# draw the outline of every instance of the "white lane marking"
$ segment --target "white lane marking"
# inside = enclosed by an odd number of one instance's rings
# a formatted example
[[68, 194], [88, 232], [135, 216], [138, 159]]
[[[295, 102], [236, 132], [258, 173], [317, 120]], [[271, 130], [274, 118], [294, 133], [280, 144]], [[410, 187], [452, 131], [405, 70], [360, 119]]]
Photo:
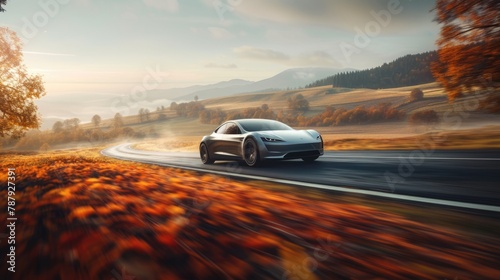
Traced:
[[[123, 149], [123, 152], [128, 153], [142, 155], [161, 155], [177, 157], [185, 157], [187, 154], [190, 157], [197, 156], [196, 152], [187, 153], [189, 152], [166, 152], [144, 151], [134, 149], [130, 146], [134, 144], [125, 144], [125, 145], [116, 146], [121, 150]], [[374, 159], [398, 159], [404, 155], [401, 155], [397, 157], [393, 156], [371, 156], [341, 155], [335, 154], [336, 152], [326, 151], [333, 154], [325, 154], [319, 158], [351, 158]], [[426, 160], [462, 160], [485, 161], [500, 161], [500, 158], [480, 158], [450, 157], [425, 157]], [[403, 154], [411, 151], [400, 151]], [[342, 151], [338, 153], [343, 153]]]
[[[324, 155], [319, 158], [355, 158], [376, 159], [398, 159], [401, 157], [405, 157], [402, 155], [398, 157], [380, 156], [354, 156], [348, 155], [344, 156], [340, 155], [334, 156], [336, 155]], [[459, 157], [461, 158], [445, 157], [426, 157], [424, 156], [425, 159], [434, 160], [461, 160], [488, 161], [500, 161], [500, 158], [467, 158]]]
[[126, 160], [134, 160], [139, 162], [152, 164], [195, 171], [200, 172], [233, 177], [274, 182], [284, 184], [329, 190], [340, 192], [360, 194], [371, 196], [388, 198], [406, 201], [423, 203], [446, 206], [494, 212], [500, 213], [500, 207], [498, 206], [480, 204], [454, 201], [405, 195], [390, 193], [386, 193], [375, 191], [361, 189], [357, 189], [335, 186], [326, 185], [315, 183], [301, 182], [255, 175], [239, 174], [229, 172], [191, 167], [166, 163], [159, 161], [146, 160], [141, 158], [127, 157], [127, 154], [123, 155], [117, 155], [112, 152], [124, 148], [131, 151], [135, 154], [137, 154], [137, 150], [132, 149], [129, 144], [118, 145], [101, 151], [101, 154], [108, 156]]

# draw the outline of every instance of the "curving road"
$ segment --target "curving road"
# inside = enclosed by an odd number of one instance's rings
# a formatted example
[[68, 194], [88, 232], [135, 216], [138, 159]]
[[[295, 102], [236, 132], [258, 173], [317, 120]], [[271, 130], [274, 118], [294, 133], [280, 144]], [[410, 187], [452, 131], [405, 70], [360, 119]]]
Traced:
[[197, 153], [152, 152], [132, 149], [132, 144], [123, 144], [105, 149], [101, 154], [119, 159], [181, 168], [229, 176], [272, 181], [288, 184], [384, 197], [449, 206], [496, 212], [500, 213], [500, 151], [436, 151], [427, 154], [416, 151], [346, 151], [327, 152], [314, 163], [307, 164], [300, 160], [269, 162], [258, 168], [250, 168], [234, 162], [217, 162], [211, 165], [202, 164]]

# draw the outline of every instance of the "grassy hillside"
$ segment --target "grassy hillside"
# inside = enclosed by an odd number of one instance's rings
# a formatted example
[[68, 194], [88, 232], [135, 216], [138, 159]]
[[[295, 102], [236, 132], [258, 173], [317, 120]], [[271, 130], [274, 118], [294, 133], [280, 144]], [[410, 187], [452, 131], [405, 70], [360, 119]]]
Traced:
[[[420, 85], [397, 88], [383, 89], [376, 90], [372, 89], [355, 89], [341, 88], [333, 89], [329, 86], [310, 88], [298, 90], [268, 92], [264, 93], [235, 95], [230, 97], [217, 98], [201, 101], [204, 106], [209, 109], [220, 109], [226, 111], [236, 111], [251, 107], [258, 107], [264, 104], [268, 104], [270, 108], [276, 111], [283, 110], [288, 112], [287, 101], [288, 98], [301, 93], [309, 102], [310, 110], [304, 114], [310, 116], [315, 115], [324, 110], [326, 106], [332, 106], [338, 108], [352, 109], [358, 106], [364, 106], [368, 107], [382, 103], [390, 103], [396, 108], [403, 111], [408, 115], [421, 110], [432, 109], [441, 114], [448, 112], [465, 112], [459, 114], [461, 119], [461, 124], [466, 127], [496, 124], [500, 120], [500, 116], [492, 114], [481, 112], [471, 109], [477, 102], [483, 98], [482, 94], [469, 96], [451, 103], [448, 101], [447, 96], [442, 87], [435, 83], [429, 83]], [[417, 88], [421, 89], [425, 95], [422, 100], [414, 102], [409, 102], [409, 96], [411, 91]], [[339, 126], [334, 129], [342, 129]]]

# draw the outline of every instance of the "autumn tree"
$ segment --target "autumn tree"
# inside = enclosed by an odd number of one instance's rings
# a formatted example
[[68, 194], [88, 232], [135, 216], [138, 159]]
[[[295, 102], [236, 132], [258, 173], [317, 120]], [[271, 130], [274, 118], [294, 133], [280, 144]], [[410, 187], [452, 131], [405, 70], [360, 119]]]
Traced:
[[178, 104], [176, 102], [172, 102], [170, 105], [170, 110], [174, 111], [177, 110]]
[[63, 121], [63, 126], [64, 130], [68, 131], [73, 130], [74, 130], [78, 129], [80, 122], [81, 121], [77, 118], [73, 118], [71, 119], [67, 119]]
[[309, 110], [309, 102], [305, 99], [303, 95], [299, 93], [299, 94], [296, 95], [290, 98], [289, 97], [287, 101], [288, 103], [288, 108], [292, 110], [307, 111]]
[[472, 0], [468, 1], [456, 0], [437, 0], [435, 9], [437, 14], [436, 21], [442, 25], [440, 35], [437, 44], [439, 48], [438, 53], [439, 58], [432, 66], [432, 71], [437, 80], [443, 85], [447, 92], [449, 100], [454, 100], [474, 87], [485, 88], [490, 86], [492, 82], [499, 82], [500, 60], [500, 2], [496, 0]]
[[[38, 99], [45, 94], [45, 89], [41, 77], [37, 75], [29, 75], [23, 63], [23, 59], [21, 42], [16, 33], [4, 27], [0, 27], [0, 137], [10, 136], [14, 138], [20, 138], [29, 129], [39, 128], [40, 122], [37, 112], [37, 107], [34, 103], [34, 99]], [[0, 4], [6, 4], [3, 0]]]
[[54, 123], [52, 129], [54, 133], [59, 133], [63, 131], [64, 125], [62, 121], [58, 121]]
[[139, 118], [139, 122], [143, 122], [144, 120], [144, 113], [145, 109], [144, 108], [140, 108], [138, 114]]
[[121, 128], [123, 125], [124, 124], [122, 115], [120, 113], [116, 113], [113, 120], [113, 127], [116, 129]]
[[93, 123], [95, 127], [99, 127], [100, 124], [102, 120], [100, 116], [96, 114], [96, 116], [95, 114], [92, 118], [92, 123]]

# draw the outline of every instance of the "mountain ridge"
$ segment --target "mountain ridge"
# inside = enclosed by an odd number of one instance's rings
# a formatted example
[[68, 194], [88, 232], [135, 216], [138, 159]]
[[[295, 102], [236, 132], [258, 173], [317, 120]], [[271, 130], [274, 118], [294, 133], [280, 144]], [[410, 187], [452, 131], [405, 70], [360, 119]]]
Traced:
[[338, 69], [339, 68], [316, 67], [305, 67], [303, 68], [293, 68], [287, 69], [271, 77], [244, 85], [237, 85], [226, 87], [218, 87], [200, 90], [187, 94], [175, 99], [177, 101], [186, 101], [193, 100], [196, 95], [201, 99], [205, 99], [228, 96], [234, 94], [259, 92], [269, 90], [296, 88], [304, 87], [308, 84], [318, 79], [324, 78], [330, 75], [334, 75], [343, 71], [350, 71], [355, 69], [350, 68]]

